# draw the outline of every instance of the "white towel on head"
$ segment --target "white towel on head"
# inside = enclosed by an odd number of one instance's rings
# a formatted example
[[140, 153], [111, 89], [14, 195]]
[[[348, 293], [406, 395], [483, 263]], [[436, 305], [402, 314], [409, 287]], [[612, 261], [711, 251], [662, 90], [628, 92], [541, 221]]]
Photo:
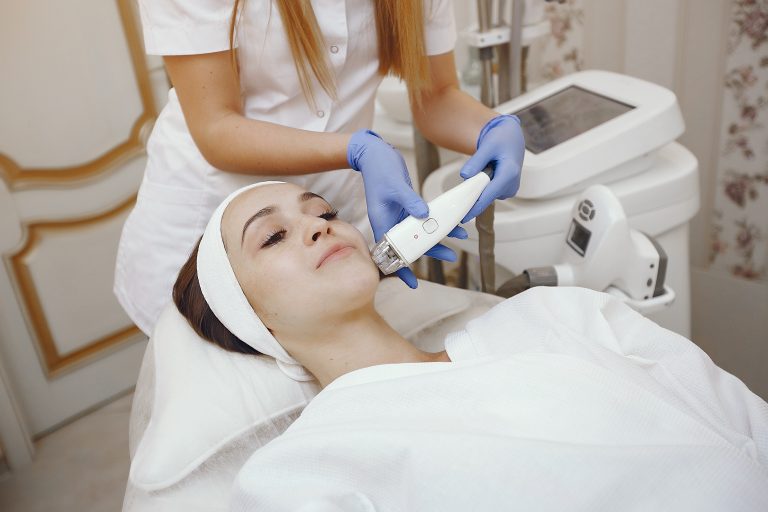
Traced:
[[225, 210], [229, 203], [242, 193], [259, 186], [286, 183], [279, 181], [265, 181], [246, 186], [233, 192], [217, 207], [208, 223], [201, 240], [197, 256], [197, 269], [199, 282], [203, 295], [214, 314], [229, 331], [257, 351], [275, 358], [280, 369], [289, 377], [298, 381], [307, 381], [315, 379], [310, 373], [286, 352], [256, 314], [245, 296], [232, 268], [225, 249], [221, 233], [221, 221]]

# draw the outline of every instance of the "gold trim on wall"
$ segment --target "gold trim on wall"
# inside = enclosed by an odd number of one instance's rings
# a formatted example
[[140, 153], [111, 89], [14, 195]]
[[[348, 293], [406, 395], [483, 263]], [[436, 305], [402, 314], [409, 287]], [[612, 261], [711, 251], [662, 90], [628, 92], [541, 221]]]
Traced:
[[54, 377], [107, 348], [115, 346], [140, 334], [140, 330], [134, 325], [127, 326], [91, 342], [77, 350], [66, 354], [60, 354], [56, 346], [26, 259], [38, 247], [46, 232], [76, 229], [102, 222], [118, 215], [131, 208], [135, 202], [135, 195], [128, 200], [113, 209], [95, 216], [72, 220], [34, 223], [26, 226], [28, 235], [25, 245], [20, 251], [9, 258], [30, 323], [35, 335], [44, 369], [48, 377]]
[[11, 189], [21, 188], [29, 184], [59, 184], [91, 177], [104, 171], [120, 160], [142, 151], [144, 147], [141, 137], [142, 129], [157, 117], [157, 110], [154, 102], [149, 72], [145, 59], [137, 22], [128, 0], [115, 0], [117, 5], [124, 33], [127, 43], [141, 100], [143, 111], [133, 125], [130, 134], [126, 140], [95, 159], [75, 166], [52, 168], [23, 168], [7, 155], [0, 153], [0, 177], [4, 176]]

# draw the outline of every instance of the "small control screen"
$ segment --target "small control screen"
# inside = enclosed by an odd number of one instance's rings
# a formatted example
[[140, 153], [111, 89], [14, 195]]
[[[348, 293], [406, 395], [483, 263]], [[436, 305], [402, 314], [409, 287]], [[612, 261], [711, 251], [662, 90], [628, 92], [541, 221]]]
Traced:
[[568, 245], [576, 251], [579, 255], [584, 256], [586, 252], [589, 242], [592, 233], [575, 220], [572, 220], [567, 239]]
[[519, 117], [526, 141], [526, 149], [532, 153], [538, 154], [572, 138], [635, 108], [635, 107], [592, 92], [577, 86], [570, 86], [524, 109], [514, 113]]

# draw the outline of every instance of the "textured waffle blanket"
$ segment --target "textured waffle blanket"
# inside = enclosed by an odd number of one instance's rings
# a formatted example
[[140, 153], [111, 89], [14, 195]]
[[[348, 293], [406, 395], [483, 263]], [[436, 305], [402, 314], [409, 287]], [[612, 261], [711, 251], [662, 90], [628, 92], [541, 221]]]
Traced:
[[576, 288], [532, 290], [503, 302], [446, 339], [446, 347], [453, 362], [373, 366], [342, 376], [317, 395], [294, 424], [284, 434], [256, 452], [242, 469], [233, 488], [232, 511], [409, 511], [602, 510], [749, 511], [768, 510], [768, 405], [737, 379], [719, 368], [690, 341], [662, 328], [607, 295]]

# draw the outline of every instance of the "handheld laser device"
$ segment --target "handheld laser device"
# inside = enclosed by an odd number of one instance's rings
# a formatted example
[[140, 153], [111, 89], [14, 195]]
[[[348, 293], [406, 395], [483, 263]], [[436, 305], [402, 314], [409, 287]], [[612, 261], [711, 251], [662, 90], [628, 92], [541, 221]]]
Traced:
[[383, 274], [388, 275], [411, 264], [446, 236], [470, 210], [490, 180], [491, 170], [488, 168], [447, 191], [428, 203], [429, 215], [425, 220], [410, 216], [399, 223], [389, 230], [371, 252], [374, 261]]

